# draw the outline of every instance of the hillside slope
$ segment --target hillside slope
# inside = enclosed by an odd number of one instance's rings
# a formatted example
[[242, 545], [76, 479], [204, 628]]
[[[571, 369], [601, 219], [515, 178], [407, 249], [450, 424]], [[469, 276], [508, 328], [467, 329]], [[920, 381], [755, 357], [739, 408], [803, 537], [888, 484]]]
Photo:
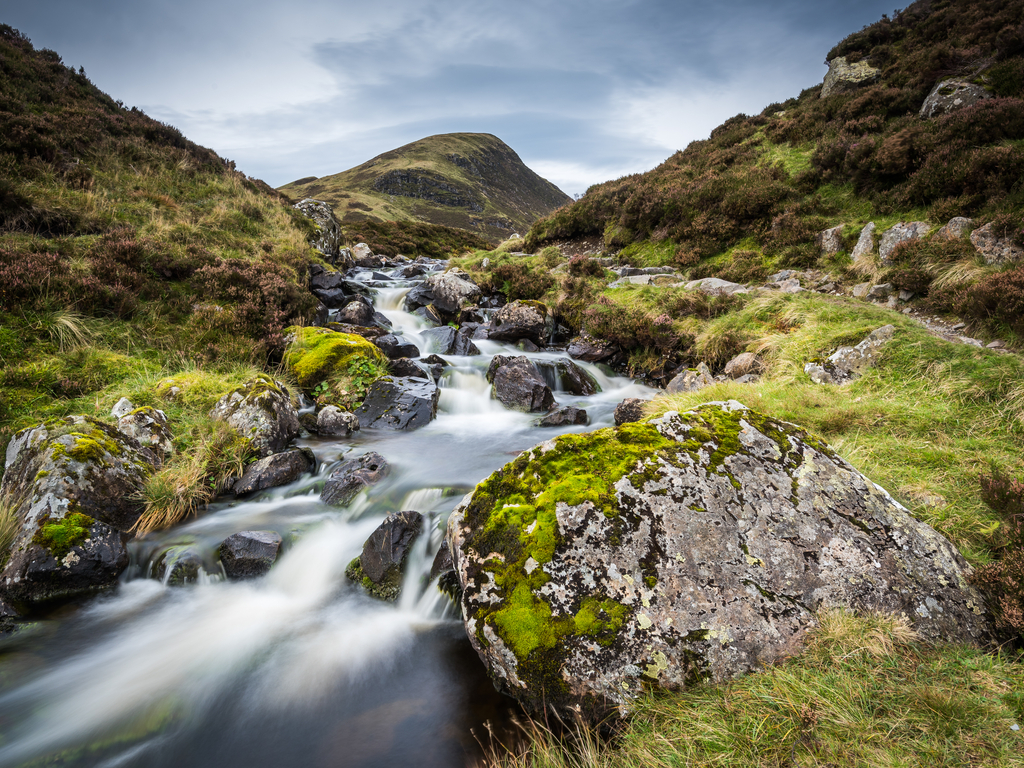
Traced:
[[309, 177], [281, 187], [280, 191], [295, 199], [313, 197], [330, 203], [344, 223], [372, 220], [423, 221], [477, 232], [492, 240], [503, 240], [516, 231], [525, 232], [536, 219], [569, 202], [569, 197], [525, 166], [515, 152], [495, 136], [488, 134], [454, 133], [428, 137], [382, 154], [350, 170], [321, 178]]

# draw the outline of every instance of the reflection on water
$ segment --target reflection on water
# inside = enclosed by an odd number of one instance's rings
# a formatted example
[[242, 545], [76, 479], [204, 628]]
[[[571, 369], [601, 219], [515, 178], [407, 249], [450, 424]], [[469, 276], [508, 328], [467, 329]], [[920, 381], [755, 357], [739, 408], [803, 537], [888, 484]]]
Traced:
[[[478, 342], [484, 354], [468, 358], [448, 356], [437, 420], [414, 432], [362, 431], [344, 440], [304, 440], [321, 462], [317, 473], [248, 500], [215, 503], [203, 517], [133, 543], [131, 565], [118, 591], [0, 642], [0, 767], [44, 759], [79, 766], [217, 766], [461, 766], [478, 748], [471, 729], [506, 720], [512, 703], [495, 693], [447, 599], [425, 580], [449, 512], [474, 485], [521, 451], [558, 433], [533, 426], [537, 416], [508, 411], [492, 399], [484, 376], [492, 354], [523, 354], [506, 344]], [[344, 569], [385, 514], [404, 509], [422, 512], [429, 530], [416, 542], [400, 604], [387, 605], [371, 600], [344, 580]], [[283, 556], [265, 578], [241, 583], [223, 581], [215, 549], [228, 534], [251, 529], [274, 530], [284, 537]], [[344, 455], [379, 451], [393, 466], [388, 478], [339, 509], [318, 501], [322, 482]], [[558, 402], [587, 408], [593, 428], [611, 425], [614, 406], [625, 397], [651, 397], [652, 390], [585, 364], [603, 390], [592, 398], [556, 393]], [[171, 550], [200, 558], [209, 577], [184, 587], [170, 587], [153, 578], [153, 561]], [[422, 321], [400, 309], [409, 285], [379, 290], [377, 305], [401, 333], [422, 348]], [[563, 355], [543, 351], [528, 356], [551, 361]]]

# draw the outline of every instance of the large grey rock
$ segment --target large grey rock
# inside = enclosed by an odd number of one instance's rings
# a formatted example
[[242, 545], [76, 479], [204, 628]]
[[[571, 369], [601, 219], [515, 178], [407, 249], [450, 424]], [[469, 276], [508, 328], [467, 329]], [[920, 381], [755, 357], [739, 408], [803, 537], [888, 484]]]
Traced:
[[702, 362], [694, 369], [687, 369], [676, 375], [666, 386], [666, 393], [671, 394], [692, 392], [697, 391], [714, 383], [714, 377], [707, 365]]
[[345, 269], [352, 265], [347, 249], [342, 249], [343, 237], [340, 225], [330, 205], [325, 202], [307, 198], [294, 205], [293, 207], [308, 217], [315, 224], [315, 230], [310, 240], [310, 245], [325, 256], [327, 260]]
[[959, 110], [977, 103], [992, 96], [984, 87], [961, 79], [954, 78], [941, 81], [937, 84], [926, 98], [919, 113], [921, 118], [933, 118]]
[[876, 229], [874, 222], [868, 222], [861, 231], [857, 242], [851, 254], [852, 261], [857, 262], [863, 262], [869, 259], [874, 254], [875, 248], [874, 234]]
[[442, 274], [432, 276], [426, 281], [434, 297], [432, 304], [444, 312], [456, 314], [463, 308], [477, 303], [482, 294], [481, 289], [472, 280], [466, 272], [458, 268], [453, 268]]
[[374, 254], [369, 246], [365, 243], [359, 243], [352, 247], [352, 251], [353, 261], [356, 266], [368, 269], [376, 269], [385, 266], [385, 261], [384, 257]]
[[144, 510], [141, 489], [158, 464], [158, 454], [110, 425], [81, 415], [18, 432], [8, 444], [3, 479], [0, 489], [0, 502], [11, 509], [19, 526], [0, 576], [0, 599], [15, 607], [27, 609], [53, 601], [89, 595], [115, 586], [129, 559], [125, 543]]
[[413, 312], [421, 308], [431, 305], [434, 301], [434, 294], [429, 285], [424, 283], [410, 288], [403, 301], [403, 309], [408, 312]]
[[435, 418], [440, 391], [432, 381], [387, 376], [376, 380], [371, 385], [362, 405], [355, 412], [359, 418], [361, 428], [372, 428], [402, 430], [412, 430], [423, 426]]
[[469, 335], [460, 333], [450, 326], [443, 326], [429, 329], [420, 332], [422, 336], [430, 341], [432, 353], [462, 356], [476, 355], [480, 354], [480, 350], [472, 341]]
[[816, 242], [822, 255], [831, 255], [843, 250], [842, 234], [843, 226], [839, 225], [832, 228], [819, 232], [816, 236]]
[[420, 356], [420, 351], [417, 346], [403, 337], [388, 333], [373, 340], [375, 345], [383, 351], [388, 358], [393, 360], [401, 358], [415, 358]]
[[244, 531], [230, 536], [222, 542], [218, 548], [218, 556], [228, 579], [235, 580], [242, 580], [261, 577], [269, 572], [279, 555], [283, 537], [274, 531]]
[[488, 330], [488, 337], [494, 340], [514, 342], [525, 339], [542, 346], [546, 339], [546, 307], [538, 302], [520, 301], [513, 301], [499, 309], [492, 318]]
[[353, 413], [343, 410], [335, 405], [327, 405], [317, 413], [316, 418], [317, 433], [322, 436], [333, 437], [347, 437], [353, 432], [358, 430], [360, 426], [358, 417]]
[[337, 319], [340, 323], [363, 326], [367, 326], [374, 323], [374, 309], [371, 303], [364, 297], [357, 297], [349, 301], [338, 311]]
[[352, 581], [363, 586], [371, 596], [387, 601], [395, 601], [400, 595], [403, 577], [409, 554], [423, 528], [423, 516], [417, 511], [404, 511], [390, 514], [365, 542], [361, 555], [350, 563], [346, 570], [346, 576]]
[[929, 231], [930, 225], [926, 222], [899, 222], [882, 234], [879, 246], [879, 254], [882, 266], [890, 266], [893, 252], [898, 245], [904, 242], [919, 239]]
[[570, 357], [587, 362], [601, 362], [609, 359], [619, 353], [620, 349], [616, 344], [595, 338], [585, 331], [571, 340], [567, 350]]
[[727, 362], [723, 371], [725, 375], [732, 379], [736, 379], [749, 374], [756, 374], [761, 372], [763, 366], [761, 360], [755, 353], [745, 352], [738, 355]]
[[390, 465], [383, 456], [375, 452], [370, 452], [356, 458], [345, 461], [329, 475], [319, 498], [325, 503], [337, 506], [342, 506], [348, 503], [361, 491], [381, 481], [390, 474]]
[[992, 222], [973, 231], [970, 236], [970, 240], [979, 254], [983, 256], [986, 264], [991, 265], [1000, 265], [1019, 262], [1024, 260], [1024, 250], [1008, 239], [998, 237], [994, 231]]
[[157, 468], [173, 453], [173, 442], [166, 415], [163, 411], [149, 406], [144, 406], [134, 409], [120, 417], [117, 424], [119, 432], [133, 439], [142, 446], [151, 449]]
[[823, 361], [813, 361], [806, 364], [804, 370], [814, 382], [819, 384], [840, 385], [847, 384], [862, 375], [864, 371], [875, 365], [882, 353], [883, 348], [895, 335], [895, 326], [887, 325], [875, 330], [854, 347], [842, 347]]
[[555, 405], [553, 394], [538, 368], [525, 356], [514, 356], [495, 355], [487, 372], [487, 380], [492, 383], [492, 397], [500, 401], [506, 408], [526, 412], [546, 412]]
[[534, 711], [550, 708], [600, 719], [654, 687], [672, 690], [710, 681], [717, 684], [795, 654], [822, 608], [891, 613], [906, 618], [924, 639], [971, 643], [989, 639], [991, 628], [982, 597], [967, 581], [972, 569], [946, 539], [924, 524], [815, 437], [801, 429], [729, 402], [707, 404], [687, 413], [670, 413], [650, 422], [556, 438], [525, 453], [477, 486], [450, 515], [446, 534], [463, 594], [461, 604], [467, 635], [498, 687]]
[[220, 399], [209, 414], [211, 419], [226, 422], [242, 437], [250, 440], [252, 449], [261, 457], [282, 451], [300, 432], [298, 415], [286, 385], [267, 376], [260, 375]]
[[846, 57], [837, 57], [827, 62], [829, 70], [824, 79], [820, 98], [825, 98], [831, 95], [845, 93], [875, 82], [881, 74], [881, 70], [870, 65], [866, 59], [856, 62], [849, 62]]
[[296, 480], [304, 473], [312, 471], [315, 467], [315, 459], [310, 449], [294, 449], [285, 452], [268, 456], [255, 462], [247, 467], [243, 475], [232, 487], [233, 493], [238, 496], [285, 485]]
[[746, 286], [715, 277], [709, 277], [691, 281], [685, 284], [685, 290], [697, 290], [711, 294], [717, 293], [734, 294], [744, 294], [749, 292]]
[[934, 241], [953, 241], [960, 240], [966, 233], [970, 232], [973, 226], [973, 220], [965, 217], [954, 217], [945, 225], [935, 232], [931, 239]]

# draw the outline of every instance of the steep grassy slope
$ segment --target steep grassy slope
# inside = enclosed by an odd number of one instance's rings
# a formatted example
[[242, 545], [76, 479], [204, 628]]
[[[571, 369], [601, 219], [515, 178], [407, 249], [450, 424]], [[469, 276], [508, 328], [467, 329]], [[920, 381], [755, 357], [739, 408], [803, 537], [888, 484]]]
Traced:
[[505, 239], [514, 231], [525, 232], [537, 218], [568, 202], [570, 198], [524, 165], [515, 152], [496, 137], [488, 134], [455, 133], [428, 137], [383, 154], [345, 172], [321, 178], [308, 177], [281, 187], [281, 191], [293, 198], [313, 197], [330, 203], [344, 223], [372, 220], [422, 221], [470, 230], [493, 240]]

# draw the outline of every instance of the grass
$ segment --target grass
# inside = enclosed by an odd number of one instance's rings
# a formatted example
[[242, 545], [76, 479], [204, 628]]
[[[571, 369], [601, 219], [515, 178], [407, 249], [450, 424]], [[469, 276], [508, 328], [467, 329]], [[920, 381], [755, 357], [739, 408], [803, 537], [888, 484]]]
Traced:
[[903, 620], [882, 616], [856, 617], [838, 610], [819, 613], [819, 627], [810, 633], [805, 651], [798, 657], [725, 685], [654, 696], [637, 703], [627, 722], [610, 724], [618, 733], [608, 742], [582, 727], [554, 730], [539, 722], [526, 722], [522, 743], [493, 747], [485, 765], [539, 768], [699, 767], [778, 768], [785, 766], [921, 766], [1017, 766], [1024, 760], [1024, 738], [1010, 726], [1024, 721], [1024, 665], [1008, 657], [961, 646], [937, 646], [920, 643]]

